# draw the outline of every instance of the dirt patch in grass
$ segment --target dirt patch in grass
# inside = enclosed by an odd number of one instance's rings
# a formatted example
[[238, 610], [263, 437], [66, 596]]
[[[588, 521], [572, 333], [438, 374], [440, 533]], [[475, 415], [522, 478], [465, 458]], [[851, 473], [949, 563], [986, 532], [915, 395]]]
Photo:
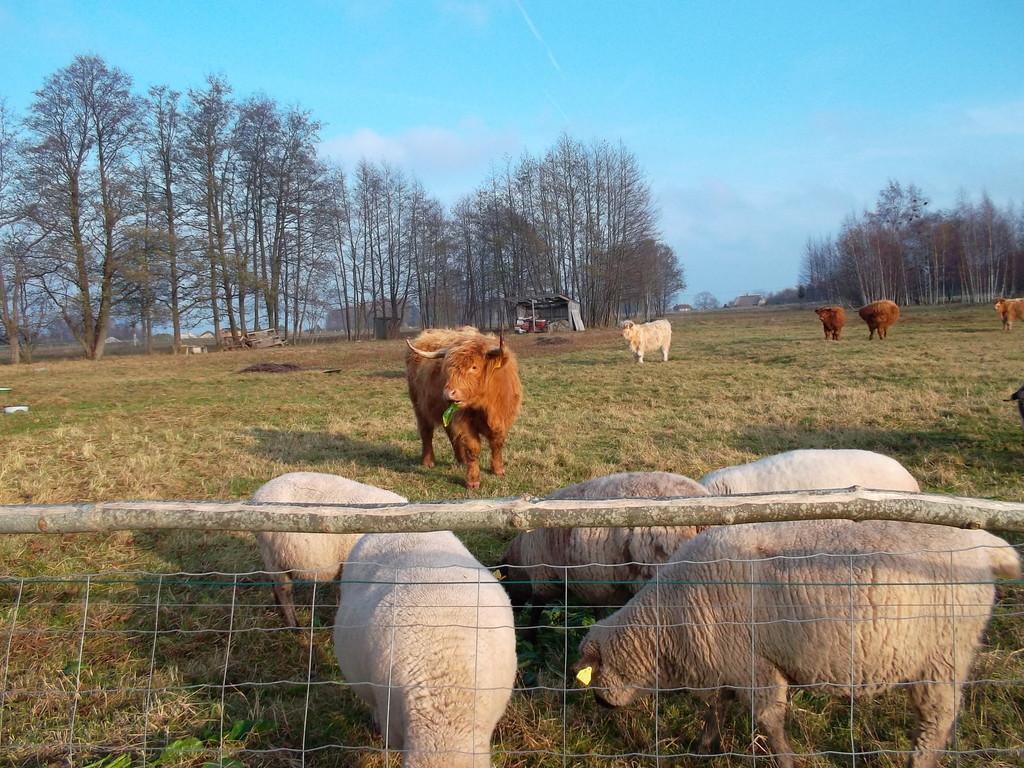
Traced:
[[298, 372], [304, 370], [302, 366], [292, 363], [284, 363], [262, 362], [248, 366], [237, 372], [241, 374], [256, 373], [269, 373], [273, 374]]

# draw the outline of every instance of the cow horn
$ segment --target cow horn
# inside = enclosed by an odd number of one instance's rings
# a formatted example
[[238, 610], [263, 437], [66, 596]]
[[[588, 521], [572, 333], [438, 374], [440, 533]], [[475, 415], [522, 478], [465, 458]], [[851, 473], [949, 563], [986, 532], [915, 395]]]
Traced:
[[412, 351], [418, 355], [426, 358], [433, 359], [444, 357], [448, 350], [448, 348], [442, 348], [431, 351], [425, 351], [417, 348], [407, 339], [407, 344]]

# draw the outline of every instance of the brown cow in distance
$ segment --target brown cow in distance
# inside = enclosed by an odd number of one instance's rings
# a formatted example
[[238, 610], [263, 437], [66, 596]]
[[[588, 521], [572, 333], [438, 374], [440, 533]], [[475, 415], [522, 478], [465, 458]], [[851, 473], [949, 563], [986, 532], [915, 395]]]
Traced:
[[897, 322], [900, 314], [899, 306], [894, 302], [887, 300], [879, 300], [866, 305], [859, 310], [859, 314], [869, 327], [869, 340], [873, 339], [876, 331], [880, 340], [886, 338], [888, 328]]
[[829, 305], [819, 307], [814, 310], [823, 324], [825, 339], [839, 341], [842, 330], [845, 324], [845, 311], [843, 307], [836, 305]]
[[1014, 299], [1000, 298], [995, 301], [994, 306], [995, 310], [1000, 316], [1002, 320], [1002, 326], [1004, 331], [1010, 331], [1014, 320], [1024, 320], [1024, 299]]
[[[445, 428], [458, 461], [466, 467], [466, 483], [468, 488], [478, 488], [480, 484], [479, 456], [482, 438], [486, 438], [490, 445], [492, 470], [497, 475], [504, 475], [502, 452], [508, 433], [518, 414], [522, 398], [516, 355], [500, 339], [469, 326], [456, 329], [429, 329], [422, 332], [409, 346], [406, 359], [408, 385], [422, 443], [422, 466], [434, 466], [433, 433], [438, 426], [443, 426], [445, 412], [449, 411], [450, 421]], [[453, 414], [448, 410], [452, 404], [458, 404]]]

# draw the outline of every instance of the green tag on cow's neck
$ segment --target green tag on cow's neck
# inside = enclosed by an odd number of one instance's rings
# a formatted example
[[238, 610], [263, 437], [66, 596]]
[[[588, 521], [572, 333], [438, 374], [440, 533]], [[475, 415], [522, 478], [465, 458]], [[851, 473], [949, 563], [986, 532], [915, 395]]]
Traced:
[[448, 427], [450, 424], [459, 406], [458, 402], [451, 402], [443, 413], [442, 419], [444, 427]]

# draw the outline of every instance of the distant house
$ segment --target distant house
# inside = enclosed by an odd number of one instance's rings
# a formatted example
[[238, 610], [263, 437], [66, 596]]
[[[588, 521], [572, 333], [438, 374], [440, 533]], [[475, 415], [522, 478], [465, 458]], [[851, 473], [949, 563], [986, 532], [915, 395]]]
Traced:
[[105, 339], [105, 343], [109, 344], [118, 343], [122, 343], [121, 340], [113, 336], [109, 336]]
[[203, 333], [199, 334], [199, 336], [194, 338], [205, 339], [216, 339], [215, 334], [211, 331], [204, 331]]
[[745, 295], [738, 296], [729, 306], [736, 308], [745, 308], [762, 306], [766, 304], [766, 300], [764, 296], [760, 294], [743, 294]]
[[688, 304], [677, 304], [673, 306], [673, 312], [688, 312], [693, 311], [692, 305]]

